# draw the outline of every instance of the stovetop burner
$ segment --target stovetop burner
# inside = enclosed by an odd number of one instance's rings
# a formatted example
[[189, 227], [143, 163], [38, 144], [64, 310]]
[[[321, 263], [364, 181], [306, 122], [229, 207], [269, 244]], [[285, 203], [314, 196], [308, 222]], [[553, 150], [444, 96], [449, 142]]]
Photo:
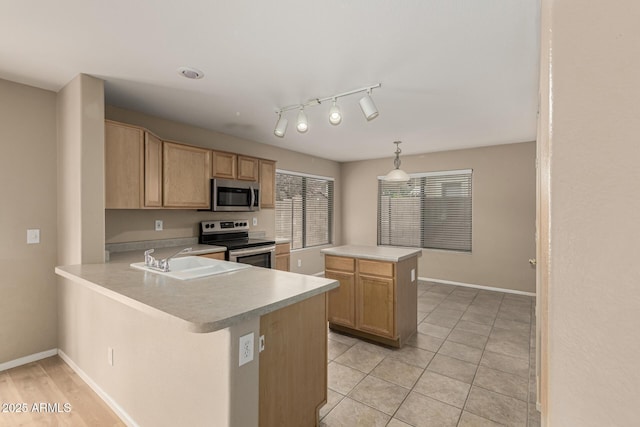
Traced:
[[276, 241], [270, 240], [253, 238], [249, 238], [249, 226], [247, 220], [216, 220], [212, 221], [202, 221], [200, 225], [200, 236], [199, 243], [227, 247], [228, 250], [274, 245]]

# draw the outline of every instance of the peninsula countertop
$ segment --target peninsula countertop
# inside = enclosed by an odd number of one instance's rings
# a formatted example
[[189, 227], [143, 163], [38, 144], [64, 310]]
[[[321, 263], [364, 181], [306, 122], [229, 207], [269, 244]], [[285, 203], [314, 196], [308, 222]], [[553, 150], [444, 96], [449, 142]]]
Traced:
[[88, 264], [56, 267], [55, 271], [59, 275], [133, 308], [163, 320], [173, 322], [191, 332], [206, 333], [226, 328], [241, 321], [268, 313], [330, 290], [338, 286], [338, 281], [317, 277], [256, 267], [251, 267], [233, 272], [220, 274], [198, 279], [183, 281], [135, 269], [127, 263], [112, 262], [103, 264]]
[[400, 247], [378, 246], [349, 245], [340, 246], [322, 249], [321, 251], [323, 254], [330, 255], [382, 261], [398, 262], [413, 257], [422, 255], [422, 250], [418, 248], [406, 248]]

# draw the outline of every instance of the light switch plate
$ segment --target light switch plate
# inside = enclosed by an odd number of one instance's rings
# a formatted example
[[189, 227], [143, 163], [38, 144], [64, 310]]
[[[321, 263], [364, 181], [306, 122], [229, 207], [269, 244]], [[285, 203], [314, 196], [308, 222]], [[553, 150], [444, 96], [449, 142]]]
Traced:
[[27, 244], [39, 244], [40, 242], [40, 229], [28, 229], [27, 232]]

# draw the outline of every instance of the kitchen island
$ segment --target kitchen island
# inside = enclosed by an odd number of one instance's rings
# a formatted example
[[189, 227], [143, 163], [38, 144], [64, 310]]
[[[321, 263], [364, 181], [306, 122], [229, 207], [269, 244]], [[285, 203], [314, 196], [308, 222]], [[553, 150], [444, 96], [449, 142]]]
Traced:
[[330, 328], [396, 347], [401, 347], [417, 330], [417, 259], [422, 253], [421, 249], [377, 246], [366, 246], [348, 245], [323, 249], [325, 257], [325, 277], [338, 280], [341, 286], [329, 292], [329, 322]]
[[[291, 423], [298, 425], [315, 423], [318, 409], [326, 399], [327, 352], [326, 329], [326, 292], [338, 286], [334, 280], [254, 267], [194, 280], [182, 281], [132, 268], [126, 262], [57, 267], [55, 272], [63, 278], [59, 282], [59, 338], [60, 356], [130, 425], [279, 425]], [[264, 350], [260, 352], [261, 338], [264, 335]]]

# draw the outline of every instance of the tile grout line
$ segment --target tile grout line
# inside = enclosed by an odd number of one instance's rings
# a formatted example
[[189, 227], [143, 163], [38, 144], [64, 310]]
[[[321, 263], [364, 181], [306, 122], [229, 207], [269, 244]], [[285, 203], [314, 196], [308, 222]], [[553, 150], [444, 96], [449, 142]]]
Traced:
[[[467, 403], [473, 387], [475, 379], [485, 352], [486, 346], [493, 331], [496, 319], [501, 307], [504, 300], [504, 294], [503, 294], [499, 304], [498, 309], [492, 323], [491, 324], [491, 328], [487, 337], [487, 340], [483, 347], [479, 362], [470, 385], [469, 391], [465, 399], [459, 420], [458, 421], [457, 425], [459, 425], [462, 418], [462, 414], [463, 414], [466, 408]], [[481, 416], [477, 414], [473, 415]], [[469, 411], [467, 412], [474, 413]], [[466, 314], [466, 309], [465, 312]]]
[[[410, 394], [415, 392], [419, 395], [456, 409], [461, 411], [456, 424], [459, 425], [469, 399], [470, 394], [482, 360], [486, 352], [486, 347], [492, 332], [497, 328], [495, 324], [501, 309], [505, 301], [505, 294], [501, 292], [496, 292], [501, 294], [500, 302], [497, 310], [490, 325], [490, 330], [482, 349], [481, 355], [475, 368], [474, 374], [469, 386], [469, 390], [461, 409], [451, 404], [423, 394], [415, 390], [417, 385], [426, 373], [436, 356], [440, 354], [469, 364], [468, 360], [458, 359], [457, 357], [444, 355], [440, 351], [462, 319], [474, 302], [480, 296], [480, 292], [476, 292], [460, 316], [443, 338], [435, 337], [443, 340], [434, 352], [412, 345], [408, 346], [421, 351], [428, 351], [434, 355], [429, 361], [424, 368], [412, 364], [402, 360], [398, 361], [414, 367], [417, 367], [423, 370], [411, 387], [406, 387], [376, 376], [373, 373], [378, 366], [388, 359], [394, 359], [389, 352], [368, 372], [363, 372], [356, 368], [336, 362], [336, 359], [353, 348], [360, 342], [368, 342], [356, 338], [355, 342], [349, 345], [347, 349], [335, 358], [330, 360], [338, 365], [354, 369], [364, 374], [364, 377], [353, 386], [347, 394], [343, 395], [337, 390], [329, 389], [342, 396], [332, 409], [319, 420], [325, 419], [338, 406], [343, 402], [345, 397], [348, 397], [354, 401], [389, 417], [388, 425], [393, 419], [399, 420], [396, 416], [399, 410], [406, 401]], [[399, 403], [393, 414], [389, 414], [371, 405], [354, 398], [349, 395], [369, 376], [388, 384], [402, 388], [408, 391], [405, 397]], [[528, 356], [529, 362], [527, 384], [527, 413], [526, 418], [529, 422], [529, 416], [528, 412], [530, 404], [529, 400], [530, 398], [529, 387], [531, 371], [531, 337], [532, 331], [531, 310], [531, 298], [530, 300], [529, 311], [530, 315], [529, 328]], [[425, 316], [418, 324], [425, 323], [428, 316], [441, 307], [443, 303], [455, 293], [460, 287], [452, 286], [452, 290], [446, 294], [440, 293], [440, 295], [445, 295]], [[480, 386], [474, 386], [509, 398], [520, 400], [513, 396], [493, 391]], [[497, 369], [496, 371], [516, 376], [522, 378], [515, 374]], [[431, 286], [422, 292], [421, 297], [435, 286]], [[438, 374], [457, 381], [461, 381], [448, 375]], [[483, 323], [479, 323], [472, 320], [467, 320], [468, 322], [481, 325], [486, 325]], [[338, 340], [333, 340], [343, 344], [347, 344]], [[455, 310], [455, 308], [447, 307], [447, 309]], [[451, 341], [458, 344], [467, 345], [464, 343], [459, 343]], [[509, 330], [509, 328], [498, 328]], [[473, 414], [483, 418], [481, 415]], [[441, 326], [434, 323], [435, 326]], [[474, 332], [464, 331], [470, 333]]]

